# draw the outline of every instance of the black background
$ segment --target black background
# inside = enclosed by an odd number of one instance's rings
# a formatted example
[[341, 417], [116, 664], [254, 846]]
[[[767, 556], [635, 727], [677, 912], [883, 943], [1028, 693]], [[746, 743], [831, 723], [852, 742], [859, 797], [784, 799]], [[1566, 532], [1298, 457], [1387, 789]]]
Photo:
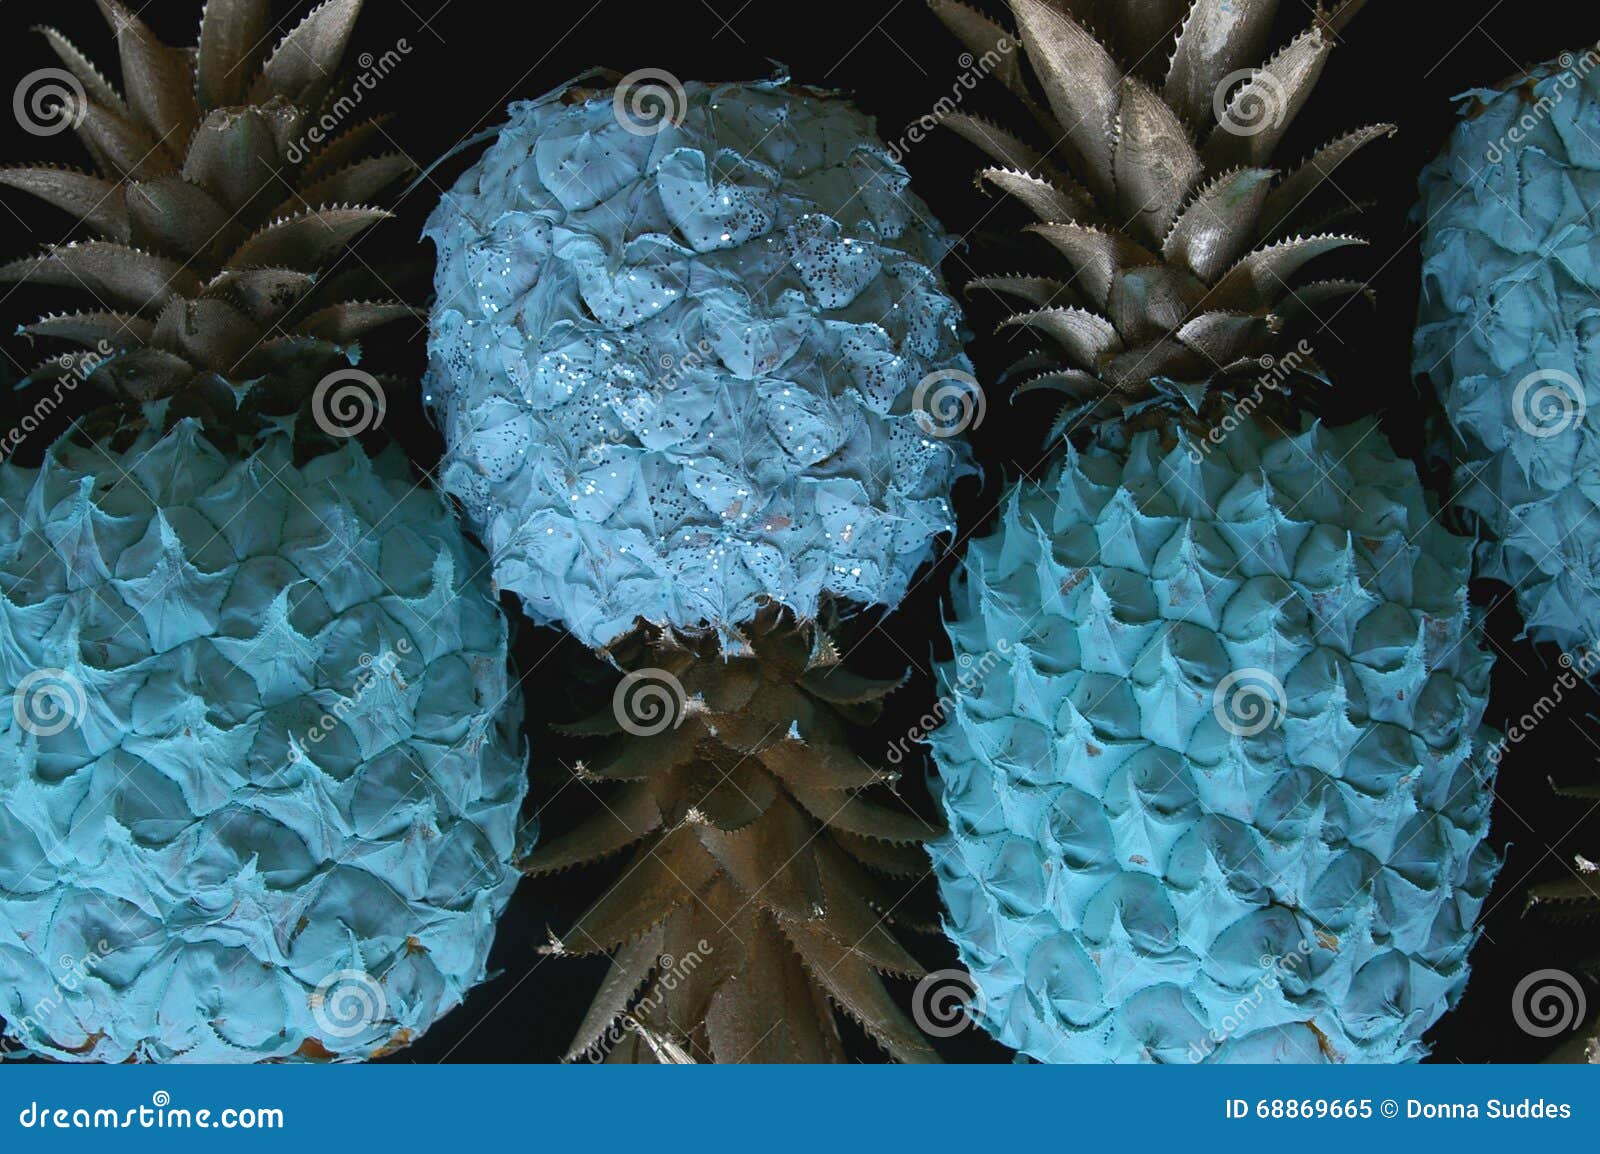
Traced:
[[[530, 2], [369, 0], [351, 52], [381, 54], [404, 37], [412, 51], [367, 102], [399, 113], [390, 135], [423, 164], [500, 120], [507, 101], [536, 96], [596, 64], [617, 70], [662, 67], [683, 78], [738, 79], [769, 75], [781, 60], [800, 82], [852, 91], [891, 140], [956, 86], [961, 50], [918, 0], [719, 0]], [[1285, 156], [1298, 157], [1337, 131], [1376, 120], [1397, 122], [1402, 133], [1338, 175], [1338, 186], [1352, 198], [1376, 202], [1361, 227], [1374, 242], [1349, 268], [1374, 285], [1379, 306], [1345, 308], [1319, 346], [1338, 383], [1322, 402], [1335, 421], [1378, 412], [1400, 452], [1419, 459], [1426, 405], [1409, 377], [1409, 348], [1418, 274], [1414, 226], [1407, 223], [1419, 170], [1441, 145], [1454, 117], [1451, 97], [1600, 38], [1600, 12], [1565, 0], [1373, 0], [1345, 37], [1310, 108], [1298, 120]], [[1509, 850], [1463, 1004], [1431, 1033], [1436, 1061], [1523, 1061], [1541, 1058], [1551, 1044], [1525, 1036], [1511, 1016], [1511, 990], [1526, 973], [1547, 966], [1575, 969], [1579, 933], [1522, 916], [1522, 892], [1530, 882], [1562, 876], [1573, 852], [1600, 853], [1595, 826], [1572, 828], [1587, 807], [1554, 798], [1547, 779], [1575, 781], [1593, 773], [1599, 730], [1585, 719], [1597, 703], [1587, 691], [1572, 695], [1504, 759], [1492, 840]], [[559, 930], [597, 893], [609, 874], [604, 868], [523, 885], [501, 924], [492, 964], [504, 972], [395, 1061], [547, 1061], [562, 1053], [603, 971], [602, 962], [541, 956], [547, 928]], [[525, 676], [535, 781], [548, 833], [558, 833], [585, 810], [583, 789], [569, 786], [568, 765], [582, 750], [546, 729], [607, 696], [606, 672], [578, 646], [519, 620], [517, 657]], [[940, 654], [938, 612], [954, 556], [947, 556], [887, 622], [860, 622], [852, 661], [868, 673], [893, 674], [911, 663], [916, 673], [860, 750], [876, 757], [933, 702], [929, 657]], [[988, 478], [959, 495], [964, 535], [983, 528], [1004, 480], [1040, 469], [1049, 402], [1011, 406], [992, 391], [986, 421], [972, 436]], [[90, 0], [0, 0], [0, 93], [30, 70], [56, 63], [32, 24], [58, 25], [115, 75], [110, 37]], [[976, 155], [953, 136], [936, 134], [909, 149], [906, 162], [922, 196], [955, 234], [1018, 221], [971, 185]], [[1554, 656], [1515, 640], [1519, 622], [1503, 588], [1482, 584], [1473, 593], [1490, 612], [1490, 641], [1499, 654], [1490, 722], [1518, 716], [1555, 682]], [[363, 257], [375, 260], [415, 256], [421, 220], [468, 160], [456, 159], [404, 200], [400, 219], [363, 241]], [[0, 255], [10, 257], [67, 237], [69, 222], [17, 192], [0, 190]], [[0, 347], [14, 367], [30, 367], [48, 353], [9, 334], [47, 307], [73, 307], [69, 299], [0, 288]], [[70, 135], [39, 141], [0, 115], [0, 158], [83, 163]], [[414, 396], [390, 397], [387, 429], [427, 468], [439, 451]], [[424, 359], [424, 333], [397, 325], [369, 350], [376, 361], [418, 379]], [[169, 43], [193, 43], [200, 5], [192, 0], [151, 0], [141, 14]], [[979, 271], [1013, 271], [979, 243], [953, 256], [946, 271], [958, 285]], [[951, 1060], [1007, 1060], [1009, 1054], [974, 1030], [942, 1044]], [[938, 935], [911, 935], [909, 943], [930, 968], [955, 965], [953, 950]], [[981, 338], [973, 347], [981, 376], [992, 380], [1009, 351]], [[1284, 38], [1307, 23], [1305, 0], [1282, 0]], [[985, 92], [968, 97], [969, 108], [1009, 111], [999, 96]], [[300, 0], [275, 6], [287, 29], [311, 6]], [[903, 788], [913, 805], [928, 806], [915, 766]], [[925, 892], [909, 908], [931, 922], [933, 897]], [[864, 1061], [880, 1060], [871, 1044], [854, 1037], [853, 1051]]]

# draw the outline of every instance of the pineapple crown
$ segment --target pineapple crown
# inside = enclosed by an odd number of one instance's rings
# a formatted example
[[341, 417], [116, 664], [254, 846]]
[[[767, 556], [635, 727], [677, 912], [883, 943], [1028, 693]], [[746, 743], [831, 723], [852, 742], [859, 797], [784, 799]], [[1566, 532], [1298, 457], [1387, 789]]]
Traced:
[[[21, 189], [81, 219], [93, 238], [49, 247], [36, 256], [0, 265], [0, 280], [89, 291], [97, 308], [46, 316], [20, 330], [30, 337], [57, 338], [98, 351], [91, 378], [117, 399], [142, 401], [221, 381], [233, 387], [292, 378], [298, 385], [353, 359], [353, 344], [373, 328], [416, 312], [389, 295], [382, 279], [365, 267], [333, 273], [332, 267], [358, 236], [391, 214], [366, 203], [415, 167], [403, 154], [386, 148], [380, 118], [345, 124], [358, 102], [334, 92], [340, 64], [362, 0], [325, 0], [269, 49], [270, 0], [211, 0], [204, 6], [196, 48], [168, 47], [121, 0], [95, 0], [117, 39], [124, 91], [119, 91], [72, 42], [52, 27], [39, 29], [74, 80], [70, 118], [97, 171], [38, 164], [0, 169], [0, 184]], [[36, 376], [54, 375], [70, 360], [48, 361]]]
[[[1334, 170], [1362, 147], [1395, 131], [1387, 123], [1357, 129], [1323, 146], [1287, 173], [1269, 163], [1322, 73], [1338, 33], [1366, 0], [1347, 0], [1333, 12], [1317, 7], [1310, 27], [1262, 63], [1279, 0], [1009, 0], [1029, 68], [1009, 48], [1011, 32], [958, 0], [928, 0], [933, 11], [975, 54], [995, 53], [1004, 63], [993, 73], [1023, 105], [1049, 146], [1044, 150], [981, 118], [957, 110], [943, 122], [994, 160], [976, 179], [1019, 200], [1038, 221], [1028, 227], [1062, 255], [1073, 272], [1069, 280], [1027, 275], [984, 276], [968, 284], [1024, 303], [1000, 325], [1035, 332], [1043, 345], [1013, 367], [1022, 391], [1050, 388], [1070, 398], [1052, 438], [1081, 416], [1126, 418], [1153, 406], [1191, 414], [1266, 364], [1292, 322], [1320, 300], [1365, 293], [1365, 285], [1347, 280], [1301, 281], [1303, 266], [1321, 254], [1365, 242], [1357, 236], [1325, 230], [1342, 212], [1309, 226], [1305, 211]], [[1317, 376], [1315, 362], [1299, 357], [1299, 376]]]

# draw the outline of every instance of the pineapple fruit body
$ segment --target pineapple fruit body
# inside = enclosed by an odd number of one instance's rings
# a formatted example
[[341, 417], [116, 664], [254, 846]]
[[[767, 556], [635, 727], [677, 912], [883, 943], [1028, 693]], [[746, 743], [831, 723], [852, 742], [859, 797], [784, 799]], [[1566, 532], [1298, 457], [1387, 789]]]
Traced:
[[448, 442], [441, 478], [487, 541], [499, 585], [517, 592], [535, 620], [558, 623], [597, 649], [627, 634], [640, 618], [659, 628], [738, 630], [768, 599], [812, 620], [828, 596], [864, 605], [895, 605], [940, 535], [953, 532], [948, 490], [972, 466], [967, 448], [913, 405], [971, 377], [957, 330], [959, 312], [937, 273], [951, 242], [907, 188], [908, 177], [877, 141], [870, 121], [841, 98], [773, 83], [686, 86], [670, 98], [674, 115], [648, 134], [628, 119], [626, 95], [565, 90], [516, 106], [494, 145], [438, 207], [427, 228], [439, 251], [427, 395]]
[[94, 444], [70, 437], [52, 447], [39, 470], [0, 465], [0, 572], [0, 1006], [10, 1047], [63, 1061], [235, 1061], [374, 1057], [417, 1037], [483, 979], [495, 923], [519, 876], [511, 864], [526, 781], [519, 692], [507, 675], [507, 623], [490, 593], [485, 561], [439, 495], [417, 487], [397, 450], [370, 459], [355, 443], [296, 457], [287, 424], [267, 428], [237, 452], [187, 419], [164, 424], [153, 408], [148, 423]]
[[1098, 440], [1065, 455], [1044, 481], [1014, 487], [991, 534], [973, 544], [956, 585], [951, 635], [957, 660], [942, 669], [951, 720], [931, 737], [951, 833], [932, 850], [952, 936], [980, 988], [983, 1021], [998, 1039], [1044, 1062], [1399, 1061], [1423, 1056], [1422, 1034], [1462, 993], [1475, 920], [1498, 866], [1485, 840], [1492, 776], [1479, 735], [1490, 658], [1474, 644], [1465, 593], [1470, 547], [1434, 522], [1412, 466], [1395, 458], [1372, 423], [1333, 430], [1314, 423], [1278, 440], [1249, 422], [1211, 449], [1185, 434], [1164, 443], [1154, 431]]
[[1454, 463], [1458, 502], [1479, 529], [1478, 573], [1512, 585], [1530, 638], [1570, 649], [1600, 636], [1600, 415], [1588, 411], [1600, 398], [1596, 359], [1600, 344], [1594, 304], [1600, 273], [1592, 257], [1598, 232], [1591, 208], [1600, 198], [1600, 73], [1580, 72], [1551, 62], [1509, 88], [1475, 92], [1444, 153], [1422, 176], [1424, 282], [1416, 344], [1416, 373], [1432, 382], [1447, 413], [1450, 433], [1443, 452]]

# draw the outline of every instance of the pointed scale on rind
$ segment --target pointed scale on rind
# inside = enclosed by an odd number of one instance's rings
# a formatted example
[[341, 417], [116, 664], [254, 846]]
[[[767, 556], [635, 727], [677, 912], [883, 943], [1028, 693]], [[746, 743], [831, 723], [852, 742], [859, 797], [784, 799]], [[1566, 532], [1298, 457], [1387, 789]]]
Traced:
[[1043, 0], [1008, 0], [1019, 26], [1026, 52], [1060, 127], [1085, 165], [1082, 175], [1089, 188], [1107, 204], [1112, 203], [1112, 154], [1110, 128], [1117, 106], [1122, 73], [1112, 55], [1080, 24]]
[[1164, 89], [1164, 97], [1195, 130], [1205, 129], [1215, 121], [1220, 86], [1234, 72], [1253, 67], [1265, 52], [1279, 0], [1196, 0], [1179, 35]]

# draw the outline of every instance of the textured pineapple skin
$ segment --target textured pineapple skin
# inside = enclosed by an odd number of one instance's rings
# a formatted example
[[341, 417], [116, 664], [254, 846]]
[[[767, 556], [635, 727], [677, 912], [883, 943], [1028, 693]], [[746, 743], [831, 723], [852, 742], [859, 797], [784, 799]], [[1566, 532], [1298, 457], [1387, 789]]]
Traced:
[[[1512, 584], [1530, 637], [1570, 648], [1600, 635], [1600, 376], [1600, 316], [1594, 307], [1600, 272], [1595, 256], [1599, 227], [1591, 210], [1600, 197], [1600, 73], [1576, 74], [1551, 63], [1511, 90], [1468, 93], [1474, 104], [1421, 180], [1424, 275], [1414, 370], [1438, 391], [1453, 434], [1442, 449], [1456, 467], [1457, 500], [1480, 529], [1479, 574]], [[1582, 387], [1585, 417], [1576, 421], [1551, 405], [1546, 419], [1529, 421], [1554, 435], [1535, 436], [1518, 424], [1516, 390], [1530, 373], [1559, 372]], [[1560, 398], [1578, 402], [1570, 384], [1559, 384]], [[1528, 418], [1537, 393], [1525, 396], [1519, 409]]]
[[[519, 876], [511, 864], [526, 781], [519, 692], [507, 673], [507, 624], [488, 588], [485, 557], [467, 541], [443, 498], [416, 485], [396, 449], [374, 461], [353, 442], [296, 464], [283, 426], [257, 436], [242, 460], [226, 454], [191, 420], [162, 433], [146, 429], [124, 446], [59, 441], [38, 470], [0, 466], [0, 606], [0, 1000], [12, 1049], [66, 1061], [242, 1061], [368, 1057], [414, 1039], [483, 979], [495, 923]], [[38, 710], [18, 696], [22, 679], [39, 669], [59, 669], [82, 689], [76, 723], [42, 736]], [[330, 977], [357, 970], [379, 989], [364, 1009]]]
[[[931, 738], [950, 834], [932, 848], [950, 934], [981, 990], [984, 1023], [1001, 1041], [1045, 1062], [1398, 1061], [1422, 1057], [1421, 1035], [1461, 994], [1477, 915], [1498, 866], [1485, 838], [1492, 778], [1479, 732], [1490, 660], [1473, 638], [1465, 594], [1470, 545], [1432, 523], [1413, 466], [1394, 457], [1372, 424], [1336, 430], [1312, 424], [1295, 436], [1271, 441], [1249, 421], [1206, 456], [1186, 435], [1164, 450], [1153, 432], [1068, 453], [1045, 480], [1014, 487], [993, 533], [974, 543], [956, 585], [950, 632], [956, 660], [940, 669], [950, 718]], [[1230, 674], [1249, 668], [1277, 678], [1286, 704], [1271, 722], [1216, 692]]]
[[809, 618], [827, 593], [864, 605], [896, 603], [940, 535], [953, 532], [948, 490], [972, 464], [961, 439], [929, 435], [910, 408], [918, 384], [932, 371], [970, 372], [957, 329], [959, 314], [937, 271], [951, 244], [875, 136], [871, 121], [840, 98], [772, 83], [686, 86], [678, 121], [650, 137], [622, 128], [610, 94], [582, 99], [566, 90], [514, 106], [494, 145], [438, 207], [426, 230], [439, 249], [427, 395], [448, 446], [441, 476], [489, 547], [498, 586], [516, 591], [535, 620], [561, 623], [593, 647], [614, 642], [642, 617], [655, 625], [730, 630], [751, 619], [764, 595]]

